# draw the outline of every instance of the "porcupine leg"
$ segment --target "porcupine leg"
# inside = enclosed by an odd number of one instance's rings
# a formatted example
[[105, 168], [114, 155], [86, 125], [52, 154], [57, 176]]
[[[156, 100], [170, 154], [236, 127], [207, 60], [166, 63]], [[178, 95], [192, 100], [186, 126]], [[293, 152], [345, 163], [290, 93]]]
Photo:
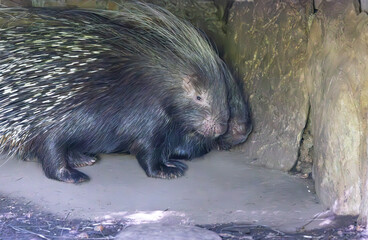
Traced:
[[162, 151], [159, 151], [157, 148], [153, 150], [142, 150], [137, 153], [136, 157], [141, 167], [145, 170], [146, 174], [150, 177], [170, 179], [179, 177], [184, 175], [184, 174], [187, 169], [187, 165], [179, 161], [175, 160], [161, 160], [166, 158], [162, 155]]
[[189, 160], [189, 161], [193, 159], [194, 158], [200, 157], [204, 155], [209, 152], [208, 150], [203, 147], [198, 147], [197, 149], [193, 148], [194, 149], [188, 149], [184, 147], [180, 146], [179, 146], [175, 148], [174, 149], [170, 154], [170, 159]]
[[210, 147], [208, 141], [205, 139], [201, 137], [194, 134], [184, 134], [184, 137], [181, 135], [178, 136], [179, 142], [175, 145], [171, 146], [170, 154], [169, 158], [172, 159], [188, 160], [192, 160], [194, 158], [199, 157], [204, 155], [210, 151]]
[[61, 181], [71, 183], [78, 183], [83, 182], [89, 180], [89, 177], [85, 174], [68, 166], [66, 158], [66, 153], [60, 149], [63, 149], [52, 141], [46, 141], [42, 149], [42, 155], [38, 157], [42, 164], [43, 169], [47, 177]]
[[191, 157], [191, 153], [185, 149], [180, 147], [179, 145], [178, 147], [174, 148], [174, 149], [170, 154], [170, 159], [176, 159], [185, 160], [189, 160], [193, 159]]
[[94, 164], [97, 160], [97, 157], [95, 156], [90, 155], [81, 153], [74, 151], [70, 151], [68, 154], [67, 159], [68, 165], [73, 168], [83, 167], [86, 166], [90, 166]]

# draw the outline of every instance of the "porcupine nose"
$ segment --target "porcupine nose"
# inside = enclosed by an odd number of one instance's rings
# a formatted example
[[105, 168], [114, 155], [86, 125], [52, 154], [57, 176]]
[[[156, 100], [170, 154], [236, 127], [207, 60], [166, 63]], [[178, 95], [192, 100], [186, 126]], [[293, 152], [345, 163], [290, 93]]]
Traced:
[[240, 124], [236, 124], [238, 123], [235, 121], [234, 125], [229, 127], [232, 131], [232, 143], [233, 145], [237, 145], [246, 141], [248, 137], [252, 131], [253, 127], [251, 123], [249, 122], [244, 123]]
[[227, 130], [228, 126], [227, 123], [221, 123], [212, 118], [206, 118], [203, 123], [204, 131], [203, 131], [205, 136], [213, 137], [217, 137], [224, 134]]
[[217, 123], [215, 126], [214, 134], [216, 138], [217, 137], [223, 135], [227, 130], [227, 126], [228, 128], [227, 124]]

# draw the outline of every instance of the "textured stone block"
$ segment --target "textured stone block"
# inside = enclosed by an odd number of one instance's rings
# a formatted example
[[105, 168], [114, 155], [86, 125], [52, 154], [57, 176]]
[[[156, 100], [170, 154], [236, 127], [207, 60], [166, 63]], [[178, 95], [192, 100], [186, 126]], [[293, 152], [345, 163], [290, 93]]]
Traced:
[[353, 215], [359, 213], [362, 195], [362, 184], [367, 171], [364, 167], [366, 159], [366, 149], [365, 142], [367, 130], [366, 118], [367, 114], [367, 98], [368, 86], [367, 81], [368, 69], [366, 65], [368, 58], [368, 18], [365, 13], [359, 14], [359, 2], [352, 0], [348, 1], [340, 0], [338, 1], [323, 1], [311, 27], [308, 48], [308, 61], [305, 73], [311, 105], [311, 114], [314, 151], [314, 160], [313, 175], [315, 180], [316, 190], [322, 202], [336, 213]]
[[308, 32], [307, 3], [301, 4], [302, 1], [235, 1], [229, 11], [229, 16], [227, 26], [227, 42], [225, 48], [225, 57], [239, 75], [244, 86], [245, 92], [249, 93], [249, 99], [252, 109], [255, 128], [248, 141], [240, 149], [253, 159], [255, 164], [286, 171], [290, 170], [296, 162], [302, 134], [306, 124], [308, 109], [308, 99], [307, 92], [302, 74], [305, 62]]

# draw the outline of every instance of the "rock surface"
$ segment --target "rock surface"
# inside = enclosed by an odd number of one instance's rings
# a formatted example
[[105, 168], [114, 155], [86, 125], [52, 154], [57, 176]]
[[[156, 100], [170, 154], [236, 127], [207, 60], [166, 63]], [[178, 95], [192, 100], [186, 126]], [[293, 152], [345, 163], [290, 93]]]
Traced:
[[133, 155], [101, 155], [101, 160], [92, 166], [79, 169], [91, 177], [91, 181], [85, 184], [75, 185], [51, 180], [45, 177], [39, 164], [0, 156], [0, 195], [16, 198], [22, 198], [26, 202], [40, 205], [41, 209], [71, 219], [121, 219], [131, 224], [154, 223], [209, 225], [213, 224], [242, 223], [250, 223], [258, 225], [263, 225], [283, 231], [294, 232], [298, 229], [313, 225], [317, 227], [327, 227], [323, 224], [326, 219], [318, 217], [325, 209], [318, 201], [313, 191], [313, 185], [310, 181], [275, 170], [262, 168], [247, 164], [243, 153], [214, 151], [202, 157], [186, 163], [189, 167], [185, 176], [174, 180], [148, 178], [140, 167]]
[[303, 1], [268, 1], [235, 1], [229, 10], [227, 27], [227, 43], [225, 47], [225, 57], [235, 70], [244, 84], [245, 92], [249, 93], [249, 99], [252, 109], [254, 124], [254, 129], [247, 143], [239, 148], [254, 158], [253, 163], [271, 168], [287, 171], [293, 167], [297, 159], [301, 138], [306, 122], [308, 110], [308, 96], [302, 74], [304, 68], [308, 31], [308, 20], [307, 15], [311, 6]]
[[20, 7], [18, 6], [27, 7], [31, 7], [32, 5], [32, 1], [30, 0], [0, 0], [0, 7]]
[[314, 147], [314, 165], [313, 170], [317, 193], [324, 204], [330, 207], [336, 214], [359, 214], [362, 195], [362, 185], [366, 171], [365, 163], [367, 156], [366, 152], [368, 91], [368, 83], [367, 79], [368, 71], [366, 65], [368, 58], [368, 16], [364, 13], [360, 13], [358, 1], [338, 0], [340, 1], [322, 1], [311, 27], [308, 48], [308, 61], [305, 73], [305, 78], [308, 84], [308, 91], [310, 96], [313, 143]]
[[140, 225], [135, 225], [128, 227], [120, 232], [115, 239], [120, 240], [138, 240], [136, 239], [145, 240], [161, 240], [165, 239], [176, 240], [221, 240], [221, 238], [215, 233], [206, 229], [194, 226], [186, 225], [173, 225], [151, 224], [144, 224]]
[[[196, 27], [204, 31], [216, 44], [222, 50], [222, 45], [225, 34], [223, 31], [223, 25], [222, 16], [213, 1], [204, 1], [182, 0], [171, 0], [167, 1], [157, 0], [140, 0], [142, 1], [158, 5], [168, 10], [180, 18], [188, 20]], [[124, 7], [124, 3], [128, 0], [87, 0], [83, 1], [73, 0], [33, 0], [32, 3], [34, 7], [75, 7], [84, 8], [101, 9], [118, 11]]]

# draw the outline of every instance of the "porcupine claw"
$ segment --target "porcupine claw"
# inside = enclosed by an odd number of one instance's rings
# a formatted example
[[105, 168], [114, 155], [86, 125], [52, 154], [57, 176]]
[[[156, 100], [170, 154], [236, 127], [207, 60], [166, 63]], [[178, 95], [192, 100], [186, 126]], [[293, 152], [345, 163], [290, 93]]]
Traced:
[[168, 179], [179, 178], [177, 177], [183, 176], [188, 167], [187, 166], [187, 165], [179, 161], [175, 160], [170, 160], [165, 163], [161, 165], [161, 169], [156, 176], [152, 176], [155, 177], [156, 177]]
[[71, 183], [79, 183], [84, 182], [90, 180], [90, 178], [85, 174], [79, 171], [69, 167], [62, 167], [57, 173], [55, 177], [55, 179], [61, 181]]
[[84, 154], [71, 154], [68, 159], [68, 165], [73, 168], [77, 168], [81, 167], [90, 166], [94, 164], [97, 160], [97, 157]]

